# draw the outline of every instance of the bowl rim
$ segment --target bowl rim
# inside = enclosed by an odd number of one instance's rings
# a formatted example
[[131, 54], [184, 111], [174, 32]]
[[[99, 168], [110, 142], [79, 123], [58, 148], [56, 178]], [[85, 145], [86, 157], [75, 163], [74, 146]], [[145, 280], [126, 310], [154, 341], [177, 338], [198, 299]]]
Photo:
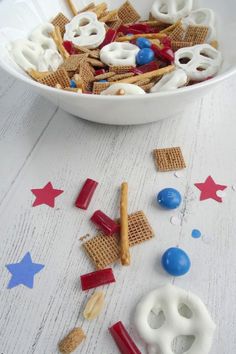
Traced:
[[208, 87], [218, 83], [230, 77], [236, 73], [236, 66], [230, 69], [223, 73], [218, 74], [212, 78], [193, 85], [180, 88], [173, 90], [151, 93], [143, 95], [138, 94], [134, 95], [126, 95], [122, 96], [110, 95], [83, 94], [79, 94], [76, 92], [62, 90], [42, 84], [16, 71], [11, 69], [5, 65], [0, 57], [0, 68], [9, 74], [17, 79], [35, 87], [43, 91], [48, 91], [54, 93], [59, 94], [63, 96], [72, 95], [77, 97], [77, 99], [83, 98], [91, 100], [95, 99], [102, 100], [110, 100], [114, 99], [123, 100], [128, 100], [137, 99], [137, 97], [147, 99], [169, 96], [179, 95], [187, 92], [191, 92], [204, 87]]

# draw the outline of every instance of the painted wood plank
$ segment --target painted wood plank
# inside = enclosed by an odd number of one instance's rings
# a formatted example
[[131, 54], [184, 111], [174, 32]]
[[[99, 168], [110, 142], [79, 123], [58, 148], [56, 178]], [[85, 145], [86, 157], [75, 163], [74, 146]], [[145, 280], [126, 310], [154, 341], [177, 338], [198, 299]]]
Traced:
[[[109, 326], [119, 320], [123, 321], [144, 353], [145, 348], [135, 333], [132, 322], [132, 314], [138, 300], [147, 292], [161, 285], [171, 282], [198, 294], [207, 305], [217, 325], [217, 330], [212, 354], [224, 353], [235, 354], [236, 344], [234, 339], [236, 310], [234, 300], [236, 287], [234, 267], [236, 262], [234, 252], [236, 245], [234, 211], [236, 193], [229, 187], [236, 183], [235, 144], [235, 81], [230, 81], [218, 87], [180, 116], [154, 124], [135, 127], [113, 127], [93, 124], [73, 117], [60, 110], [46, 127], [38, 140], [29, 140], [32, 149], [13, 184], [3, 184], [3, 192], [7, 193], [0, 208], [1, 270], [0, 335], [1, 351], [5, 354], [42, 354], [57, 353], [57, 342], [75, 325], [83, 327], [87, 335], [87, 339], [77, 352], [84, 354], [106, 354], [119, 353], [107, 330]], [[100, 318], [92, 323], [82, 319], [82, 312], [85, 304], [92, 291], [85, 293], [81, 291], [79, 276], [94, 269], [81, 248], [79, 237], [88, 232], [94, 234], [95, 230], [88, 220], [95, 209], [101, 209], [112, 217], [118, 217], [119, 187], [122, 180], [127, 180], [130, 186], [129, 207], [130, 212], [143, 209], [155, 231], [156, 238], [131, 250], [132, 266], [127, 269], [115, 264], [114, 269], [117, 280], [116, 284], [105, 286], [106, 306]], [[10, 277], [3, 265], [19, 261], [27, 251], [31, 252], [34, 261], [45, 264], [45, 269], [36, 276], [33, 291], [20, 286], [11, 290], [5, 289]], [[188, 166], [179, 179], [172, 173], [157, 173], [150, 153], [155, 147], [181, 146]], [[192, 258], [192, 271], [180, 280], [169, 277], [160, 269], [160, 256], [166, 248], [177, 245], [184, 248]], [[158, 209], [155, 200], [156, 192], [167, 186], [173, 186], [180, 190], [184, 197], [184, 202], [177, 214], [183, 218], [181, 226], [173, 226], [170, 222], [171, 213]], [[210, 174], [220, 183], [229, 185], [224, 203], [218, 204], [212, 201], [199, 202], [199, 192], [192, 184], [203, 181]], [[56, 201], [56, 209], [44, 207], [31, 208], [33, 197], [29, 189], [44, 186], [49, 181], [66, 191]], [[79, 211], [72, 206], [82, 183], [88, 176], [99, 181], [99, 186], [88, 211]], [[21, 114], [18, 124], [9, 123], [8, 135], [12, 141], [23, 121], [31, 121], [29, 115], [36, 114], [35, 120], [39, 117], [35, 111], [48, 104], [42, 99], [23, 92], [24, 102], [30, 102], [30, 110]], [[19, 96], [17, 110], [9, 107], [9, 98], [5, 105], [6, 119], [16, 121], [15, 115], [23, 96]], [[190, 237], [192, 228], [199, 228], [205, 237], [196, 241]], [[13, 152], [9, 157], [10, 165], [18, 163], [16, 156]], [[23, 145], [19, 136], [15, 143], [16, 151]], [[9, 146], [6, 138], [2, 146], [6, 154]], [[31, 126], [32, 135], [36, 136], [37, 125]], [[45, 111], [55, 112], [49, 103]]]

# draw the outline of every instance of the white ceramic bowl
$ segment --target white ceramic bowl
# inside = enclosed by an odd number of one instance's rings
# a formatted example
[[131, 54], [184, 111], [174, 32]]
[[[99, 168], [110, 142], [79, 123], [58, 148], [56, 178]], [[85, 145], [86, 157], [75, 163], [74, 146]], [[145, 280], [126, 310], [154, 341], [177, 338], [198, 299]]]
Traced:
[[[70, 16], [70, 14], [64, 0], [0, 0], [0, 67], [16, 78], [26, 83], [39, 93], [68, 112], [88, 120], [101, 123], [122, 125], [127, 124], [139, 124], [151, 122], [166, 118], [181, 112], [189, 104], [206, 93], [217, 84], [236, 73], [236, 52], [235, 48], [236, 38], [236, 21], [235, 17], [236, 9], [236, 0], [199, 0], [194, 4], [194, 8], [205, 7], [213, 8], [218, 18], [218, 30], [220, 45], [220, 49], [223, 55], [224, 61], [221, 71], [215, 78], [193, 86], [176, 90], [172, 92], [166, 92], [135, 96], [126, 96], [122, 97], [112, 96], [78, 95], [74, 93], [62, 91], [42, 85], [30, 79], [10, 58], [6, 46], [9, 41], [22, 37], [26, 37], [31, 31], [35, 27], [42, 22], [49, 21], [60, 11]], [[136, 9], [141, 13], [143, 17], [147, 17], [152, 4], [154, 0], [131, 0]], [[110, 8], [115, 8], [124, 2], [123, 0], [106, 0]], [[79, 10], [91, 1], [90, 0], [73, 1]]]

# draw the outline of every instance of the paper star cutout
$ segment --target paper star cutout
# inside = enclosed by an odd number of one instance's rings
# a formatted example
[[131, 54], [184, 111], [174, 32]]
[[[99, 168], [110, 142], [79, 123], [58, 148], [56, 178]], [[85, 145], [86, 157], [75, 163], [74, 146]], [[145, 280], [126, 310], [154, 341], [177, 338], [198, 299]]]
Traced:
[[220, 203], [222, 202], [222, 198], [217, 195], [216, 192], [220, 190], [222, 191], [226, 189], [227, 187], [228, 186], [216, 184], [211, 176], [209, 176], [204, 183], [195, 183], [195, 185], [201, 192], [200, 197], [200, 201], [208, 199], [213, 199]]
[[34, 194], [36, 198], [32, 206], [34, 207], [40, 205], [44, 204], [49, 206], [53, 208], [55, 205], [55, 198], [64, 192], [63, 190], [55, 189], [53, 187], [50, 181], [49, 183], [44, 186], [43, 188], [39, 189], [31, 189], [32, 193]]
[[11, 264], [5, 266], [12, 275], [12, 277], [9, 283], [7, 288], [10, 289], [15, 287], [21, 284], [24, 285], [29, 288], [33, 288], [34, 282], [34, 275], [41, 271], [44, 267], [44, 265], [40, 264], [33, 263], [31, 257], [30, 253], [28, 252], [19, 263]]

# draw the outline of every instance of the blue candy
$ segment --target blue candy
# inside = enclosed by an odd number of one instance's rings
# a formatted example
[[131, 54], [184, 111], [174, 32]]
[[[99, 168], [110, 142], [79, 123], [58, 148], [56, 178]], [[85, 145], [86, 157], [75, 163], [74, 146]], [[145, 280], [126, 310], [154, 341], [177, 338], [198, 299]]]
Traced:
[[166, 251], [165, 252], [162, 257], [162, 265], [165, 271], [171, 275], [174, 276], [181, 276], [185, 274], [189, 271], [191, 266], [191, 262], [188, 255], [182, 249], [173, 247], [174, 248], [170, 248]]
[[176, 189], [170, 188], [165, 188], [158, 193], [157, 197], [157, 201], [161, 207], [168, 209], [174, 209], [178, 208], [181, 203], [182, 200], [181, 195]]
[[148, 48], [142, 48], [138, 53], [136, 57], [136, 61], [137, 65], [144, 65], [149, 63], [153, 61], [155, 57], [155, 55], [152, 49]]
[[70, 88], [77, 88], [77, 84], [76, 83], [74, 80], [70, 80]]
[[192, 232], [192, 237], [195, 238], [200, 238], [201, 237], [201, 233], [200, 230], [197, 229], [193, 229]]
[[136, 42], [136, 44], [139, 48], [143, 49], [144, 48], [150, 48], [152, 44], [148, 39], [144, 38], [138, 38]]
[[102, 80], [97, 81], [103, 83], [106, 82], [108, 81], [106, 79], [102, 79]]

